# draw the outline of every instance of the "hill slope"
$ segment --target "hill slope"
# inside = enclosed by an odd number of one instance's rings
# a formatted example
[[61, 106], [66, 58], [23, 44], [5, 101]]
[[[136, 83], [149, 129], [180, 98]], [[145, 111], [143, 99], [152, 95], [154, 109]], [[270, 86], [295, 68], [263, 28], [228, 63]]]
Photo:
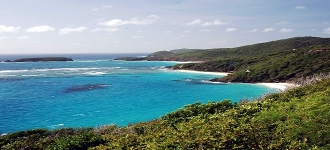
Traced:
[[151, 54], [144, 59], [147, 60], [159, 60], [186, 61], [191, 61], [200, 60], [207, 61], [218, 60], [222, 60], [236, 58], [259, 57], [271, 55], [285, 52], [289, 52], [293, 50], [297, 50], [308, 47], [321, 48], [330, 45], [330, 38], [308, 37], [296, 37], [274, 41], [244, 46], [233, 48], [227, 48], [207, 49], [203, 50], [197, 49], [177, 50], [169, 51], [161, 51]]
[[213, 56], [213, 58], [203, 63], [195, 63], [181, 64], [173, 67], [173, 69], [182, 69], [203, 71], [226, 72], [233, 72], [233, 74], [220, 79], [215, 79], [211, 81], [230, 82], [282, 82], [301, 77], [308, 76], [324, 72], [326, 73], [330, 72], [330, 38], [302, 37], [294, 38], [258, 44], [229, 49], [212, 50], [208, 50], [194, 54], [190, 54], [190, 56], [195, 55], [203, 55], [204, 58]]
[[138, 60], [161, 61], [204, 61], [201, 63], [190, 63], [173, 66], [172, 69], [179, 69], [218, 72], [229, 72], [233, 74], [220, 79], [214, 79], [211, 81], [224, 82], [246, 82], [250, 83], [257, 82], [284, 82], [296, 79], [296, 78], [308, 76], [324, 72], [327, 73], [330, 71], [330, 38], [308, 37], [296, 37], [292, 38], [286, 39], [232, 48], [225, 48], [201, 50], [195, 49], [187, 50], [161, 51], [153, 53], [144, 58], [118, 58], [121, 60], [137, 61]]

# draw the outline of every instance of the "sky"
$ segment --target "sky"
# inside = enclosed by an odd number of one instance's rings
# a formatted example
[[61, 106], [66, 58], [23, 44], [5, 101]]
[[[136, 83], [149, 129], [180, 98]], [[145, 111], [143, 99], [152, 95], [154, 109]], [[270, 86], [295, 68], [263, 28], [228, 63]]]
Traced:
[[186, 48], [202, 49], [219, 48], [229, 48], [301, 36], [330, 37], [330, 1], [324, 0], [208, 0], [91, 0], [0, 0], [0, 54], [43, 54], [66, 53], [150, 53], [158, 51]]

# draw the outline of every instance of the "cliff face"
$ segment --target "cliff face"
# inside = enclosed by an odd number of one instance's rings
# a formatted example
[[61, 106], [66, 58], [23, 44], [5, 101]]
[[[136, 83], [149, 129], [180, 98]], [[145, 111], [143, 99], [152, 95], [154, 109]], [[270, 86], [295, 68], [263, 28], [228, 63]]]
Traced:
[[12, 61], [6, 61], [9, 62], [41, 62], [56, 61], [73, 61], [73, 59], [72, 58], [60, 57], [40, 57], [36, 58], [25, 58], [19, 59]]

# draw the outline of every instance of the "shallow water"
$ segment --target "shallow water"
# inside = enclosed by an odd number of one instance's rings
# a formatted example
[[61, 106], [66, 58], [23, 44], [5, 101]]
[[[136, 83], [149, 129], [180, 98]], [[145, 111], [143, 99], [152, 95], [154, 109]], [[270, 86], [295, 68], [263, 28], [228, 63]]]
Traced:
[[[199, 101], [204, 103], [208, 101], [217, 101], [229, 99], [235, 102], [244, 99], [252, 99], [258, 97], [263, 94], [275, 91], [264, 86], [251, 84], [215, 84], [206, 81], [219, 76], [212, 74], [204, 74], [184, 72], [178, 72], [165, 69], [166, 66], [170, 66], [176, 64], [176, 62], [152, 62], [142, 61], [138, 62], [112, 61], [113, 58], [124, 56], [124, 54], [104, 54], [100, 55], [67, 55], [76, 61], [70, 62], [37, 62], [15, 63], [0, 63], [0, 134], [22, 130], [38, 128], [44, 128], [53, 129], [61, 127], [94, 127], [109, 124], [125, 125], [132, 123], [154, 119], [189, 104]], [[2, 56], [0, 58], [4, 59], [21, 57], [23, 56]], [[144, 54], [133, 54], [139, 56]]]

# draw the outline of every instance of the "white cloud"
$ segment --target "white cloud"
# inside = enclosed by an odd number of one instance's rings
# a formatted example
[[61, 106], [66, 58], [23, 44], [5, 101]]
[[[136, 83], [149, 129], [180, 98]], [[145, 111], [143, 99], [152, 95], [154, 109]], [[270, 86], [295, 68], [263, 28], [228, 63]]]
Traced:
[[93, 29], [92, 32], [102, 31], [113, 32], [120, 30], [117, 28], [104, 28], [106, 29], [100, 28], [95, 28], [97, 29]]
[[38, 26], [32, 27], [27, 29], [26, 32], [43, 32], [54, 31], [55, 29], [47, 25], [41, 25], [43, 26]]
[[330, 34], [330, 26], [329, 28], [323, 29], [323, 33], [328, 34]]
[[30, 39], [32, 37], [26, 36], [21, 36], [17, 38], [22, 40], [26, 39]]
[[276, 24], [281, 25], [288, 24], [288, 22], [287, 21], [283, 21]]
[[8, 26], [9, 27], [2, 25], [0, 25], [0, 33], [5, 32], [13, 32], [11, 33], [16, 32], [18, 32], [20, 28], [18, 25], [18, 27]]
[[293, 29], [282, 28], [280, 31], [280, 32], [285, 33], [293, 32], [295, 30]]
[[259, 29], [254, 29], [249, 32], [257, 32], [258, 30]]
[[74, 28], [67, 27], [60, 30], [59, 34], [69, 34], [71, 32], [81, 32], [88, 29], [87, 27], [81, 26], [82, 27]]
[[306, 9], [306, 7], [304, 6], [296, 6], [295, 9]]
[[128, 23], [129, 22], [118, 19], [114, 19], [106, 22], [98, 23], [99, 25], [112, 26], [118, 26], [128, 24]]
[[99, 25], [110, 26], [120, 26], [129, 24], [138, 25], [145, 25], [152, 24], [157, 21], [159, 17], [155, 15], [151, 15], [147, 17], [142, 19], [138, 18], [133, 18], [129, 20], [114, 19], [109, 21], [104, 22], [100, 22], [98, 23]]
[[230, 23], [231, 22], [224, 22], [217, 20], [212, 21], [214, 22], [206, 22], [201, 26], [211, 26], [218, 25], [222, 25]]
[[200, 24], [202, 21], [200, 19], [196, 19], [192, 21], [185, 24], [189, 26], [194, 25]]
[[267, 28], [262, 31], [263, 32], [270, 32], [276, 30], [273, 28]]
[[232, 32], [238, 29], [236, 28], [228, 28], [224, 31], [228, 32]]
[[185, 25], [189, 26], [196, 25], [200, 25], [201, 23], [201, 26], [212, 26], [221, 25], [228, 24], [231, 22], [223, 22], [219, 20], [209, 21], [211, 22], [206, 22], [202, 24], [202, 20], [198, 19], [196, 19], [190, 22], [182, 24]]
[[95, 8], [90, 11], [99, 11], [97, 10], [99, 9]]

